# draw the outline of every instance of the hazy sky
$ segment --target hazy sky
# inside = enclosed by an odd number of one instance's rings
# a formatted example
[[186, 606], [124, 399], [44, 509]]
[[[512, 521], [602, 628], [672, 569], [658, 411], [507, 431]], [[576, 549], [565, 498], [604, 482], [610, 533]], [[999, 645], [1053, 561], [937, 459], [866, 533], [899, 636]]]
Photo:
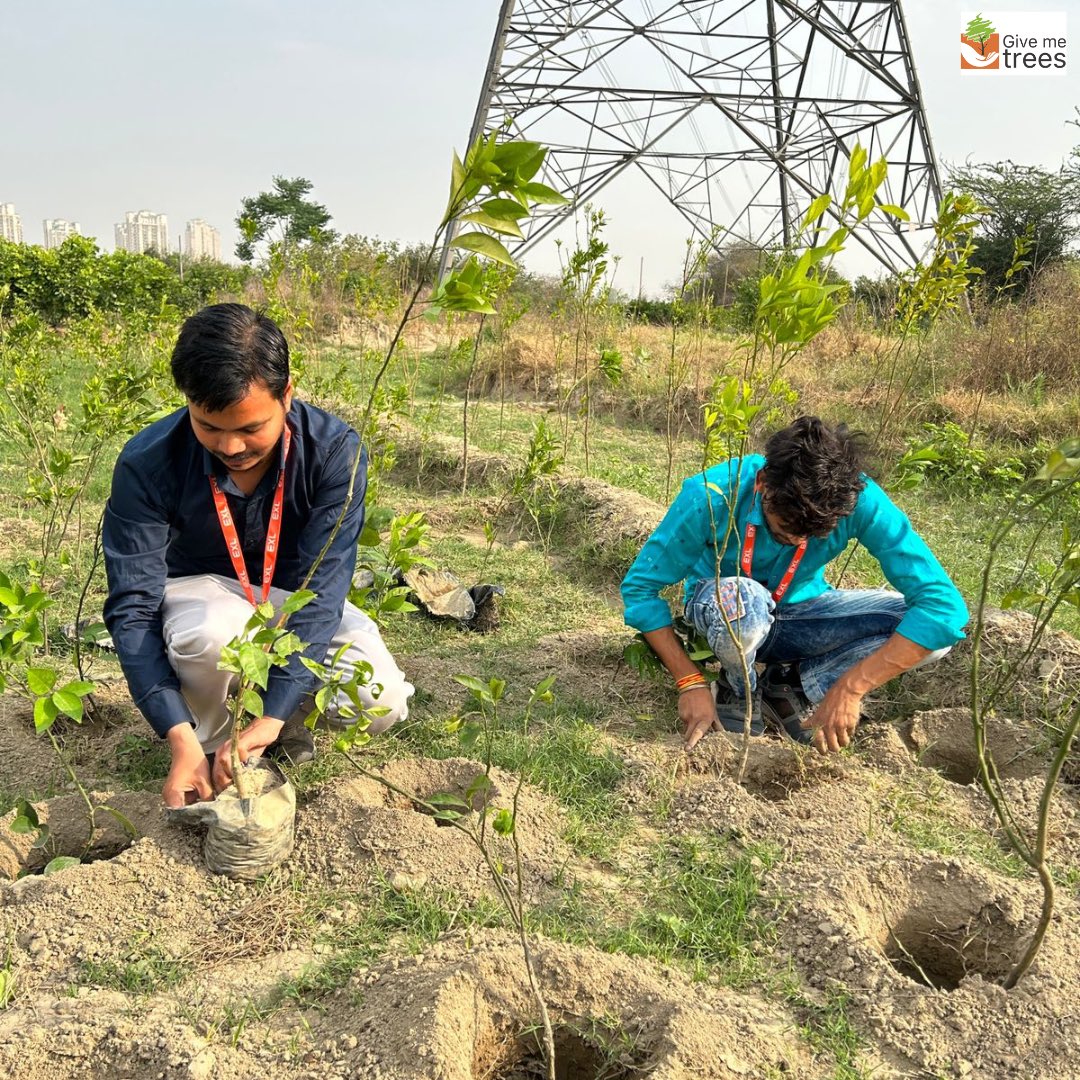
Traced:
[[[126, 211], [145, 208], [167, 213], [173, 244], [188, 219], [202, 216], [222, 230], [225, 251], [236, 241], [232, 224], [242, 197], [268, 187], [273, 174], [307, 176], [340, 230], [416, 242], [429, 237], [446, 198], [450, 150], [465, 143], [499, 7], [496, 0], [160, 0], [6, 0], [0, 32], [0, 202], [15, 202], [28, 242], [40, 243], [43, 217], [73, 218], [111, 250], [114, 224]], [[1004, 0], [1001, 11], [1065, 11], [1076, 40], [1067, 77], [987, 78], [960, 75], [956, 58], [958, 17], [973, 1], [909, 0], [904, 4], [938, 158], [948, 163], [1005, 159], [1055, 168], [1080, 140], [1080, 129], [1066, 125], [1080, 101], [1080, 0]], [[611, 220], [607, 239], [623, 259], [620, 284], [636, 289], [639, 259], [644, 256], [646, 289], [658, 290], [676, 275], [687, 228], [675, 213], [640, 187], [621, 195], [613, 185], [601, 200]], [[529, 267], [544, 270], [557, 266], [550, 241], [528, 257]]]

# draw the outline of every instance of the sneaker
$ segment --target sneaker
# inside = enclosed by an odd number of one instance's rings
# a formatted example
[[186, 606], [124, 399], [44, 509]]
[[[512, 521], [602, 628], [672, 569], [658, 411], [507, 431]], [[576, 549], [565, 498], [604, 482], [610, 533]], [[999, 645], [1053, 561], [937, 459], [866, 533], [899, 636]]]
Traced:
[[[717, 717], [724, 730], [741, 735], [745, 728], [745, 699], [732, 688], [725, 675], [722, 671], [717, 678], [710, 686], [716, 706]], [[762, 701], [760, 684], [752, 696], [750, 734], [754, 736], [762, 736], [765, 732], [761, 709]]]
[[265, 756], [271, 760], [296, 765], [302, 764], [313, 760], [315, 756], [315, 747], [313, 733], [304, 724], [285, 724], [277, 741], [266, 748]]
[[758, 680], [762, 698], [762, 713], [765, 720], [770, 726], [797, 742], [809, 745], [813, 740], [813, 731], [802, 727], [802, 722], [813, 712], [814, 706], [802, 689], [797, 664], [775, 664], [767, 667]]

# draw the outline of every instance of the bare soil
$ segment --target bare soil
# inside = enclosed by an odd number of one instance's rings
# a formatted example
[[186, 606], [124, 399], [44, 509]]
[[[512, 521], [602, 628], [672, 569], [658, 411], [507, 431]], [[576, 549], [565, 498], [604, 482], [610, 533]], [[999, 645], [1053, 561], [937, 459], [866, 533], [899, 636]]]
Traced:
[[[618, 661], [620, 642], [592, 632], [548, 636], [537, 650], [539, 669], [571, 674], [579, 696], [625, 687], [626, 724], [615, 722], [606, 737], [627, 765], [622, 800], [635, 825], [615, 863], [632, 864], [658, 836], [713, 832], [775, 846], [783, 856], [764, 884], [777, 921], [766, 961], [793, 980], [804, 1000], [824, 1008], [839, 998], [862, 1044], [857, 1072], [838, 1073], [836, 1059], [801, 1035], [806, 1008], [777, 992], [732, 989], [647, 960], [532, 936], [537, 975], [552, 1011], [562, 1077], [587, 1080], [873, 1076], [878, 1080], [974, 1077], [998, 1080], [1076, 1080], [1080, 1060], [1080, 940], [1075, 882], [1080, 861], [1080, 800], [1075, 785], [1063, 783], [1053, 804], [1050, 851], [1062, 885], [1047, 943], [1029, 974], [1009, 993], [1000, 985], [1038, 919], [1040, 893], [1032, 877], [1008, 866], [993, 817], [974, 779], [970, 719], [959, 698], [963, 651], [904, 691], [935, 706], [903, 713], [903, 696], [890, 704], [896, 722], [868, 721], [853, 752], [826, 759], [791, 743], [753, 739], [743, 781], [738, 784], [739, 740], [714, 734], [688, 756], [675, 734], [637, 738], [631, 732], [635, 699]], [[460, 831], [440, 823], [419, 804], [440, 791], [464, 795], [480, 766], [457, 758], [393, 760], [377, 771], [412, 799], [362, 775], [327, 780], [300, 800], [294, 855], [264, 882], [236, 883], [207, 873], [199, 832], [165, 823], [156, 790], [95, 792], [100, 829], [89, 837], [82, 797], [70, 792], [37, 802], [52, 839], [44, 852], [0, 822], [0, 939], [16, 995], [0, 1016], [0, 1073], [26, 1080], [208, 1078], [523, 1080], [540, 1075], [535, 1012], [519, 943], [506, 931], [454, 925], [418, 953], [402, 937], [318, 995], [284, 991], [335, 957], [333, 944], [388, 887], [405, 896], [436, 889], [465, 905], [492, 901], [492, 883], [477, 847]], [[1056, 636], [1030, 662], [1024, 691], [990, 720], [989, 740], [1023, 827], [1034, 821], [1049, 744], [1039, 705], [1075, 686], [1080, 645]], [[518, 804], [524, 896], [541, 905], [578, 883], [615, 879], [618, 866], [593, 864], [567, 846], [565, 813], [553, 799], [526, 785]], [[64, 786], [48, 744], [36, 738], [22, 709], [0, 710], [0, 756], [6, 784]], [[118, 705], [110, 720], [68, 741], [96, 769], [142, 723]], [[989, 646], [1005, 655], [1024, 640], [1022, 617], [996, 622]], [[517, 779], [495, 769], [491, 805], [509, 806]], [[83, 864], [51, 875], [38, 872], [55, 853], [80, 856]], [[612, 891], [612, 917], [642, 897]], [[450, 673], [434, 665], [425, 678], [449, 683]], [[431, 685], [433, 700], [454, 698], [448, 686]], [[130, 838], [120, 817], [135, 823], [141, 836]]]

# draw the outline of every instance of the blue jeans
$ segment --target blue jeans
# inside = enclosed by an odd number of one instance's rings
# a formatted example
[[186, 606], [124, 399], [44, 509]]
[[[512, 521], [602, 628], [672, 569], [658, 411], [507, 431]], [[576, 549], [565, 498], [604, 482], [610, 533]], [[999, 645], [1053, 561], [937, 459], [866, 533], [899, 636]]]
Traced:
[[[777, 663], [797, 662], [804, 692], [811, 702], [818, 703], [844, 672], [886, 643], [906, 613], [904, 597], [889, 590], [831, 590], [811, 600], [777, 606], [766, 587], [746, 577], [718, 579], [700, 579], [685, 608], [685, 620], [706, 637], [733, 689], [745, 696], [741, 652], [745, 653], [752, 693], [757, 686], [754, 662]], [[931, 653], [919, 666], [945, 656], [947, 648]]]

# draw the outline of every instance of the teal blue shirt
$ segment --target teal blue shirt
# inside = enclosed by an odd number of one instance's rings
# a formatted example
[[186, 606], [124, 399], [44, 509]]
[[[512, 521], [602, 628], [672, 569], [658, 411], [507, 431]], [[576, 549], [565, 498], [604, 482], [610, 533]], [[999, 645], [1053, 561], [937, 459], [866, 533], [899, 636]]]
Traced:
[[[754, 484], [765, 457], [753, 455], [721, 463], [686, 480], [666, 515], [645, 544], [624, 579], [621, 588], [627, 624], [643, 633], [672, 624], [671, 609], [659, 593], [666, 587], [685, 580], [687, 597], [698, 579], [736, 575], [747, 521], [758, 524], [750, 577], [774, 591], [789, 566], [795, 549], [774, 540], [766, 527]], [[905, 515], [874, 481], [868, 479], [855, 507], [826, 538], [809, 538], [805, 554], [781, 603], [792, 604], [817, 597], [831, 588], [824, 576], [826, 566], [856, 539], [879, 561], [887, 581], [906, 599], [907, 613], [898, 627], [899, 634], [932, 651], [962, 640], [969, 613], [961, 595]], [[728, 531], [733, 503], [734, 528]]]

